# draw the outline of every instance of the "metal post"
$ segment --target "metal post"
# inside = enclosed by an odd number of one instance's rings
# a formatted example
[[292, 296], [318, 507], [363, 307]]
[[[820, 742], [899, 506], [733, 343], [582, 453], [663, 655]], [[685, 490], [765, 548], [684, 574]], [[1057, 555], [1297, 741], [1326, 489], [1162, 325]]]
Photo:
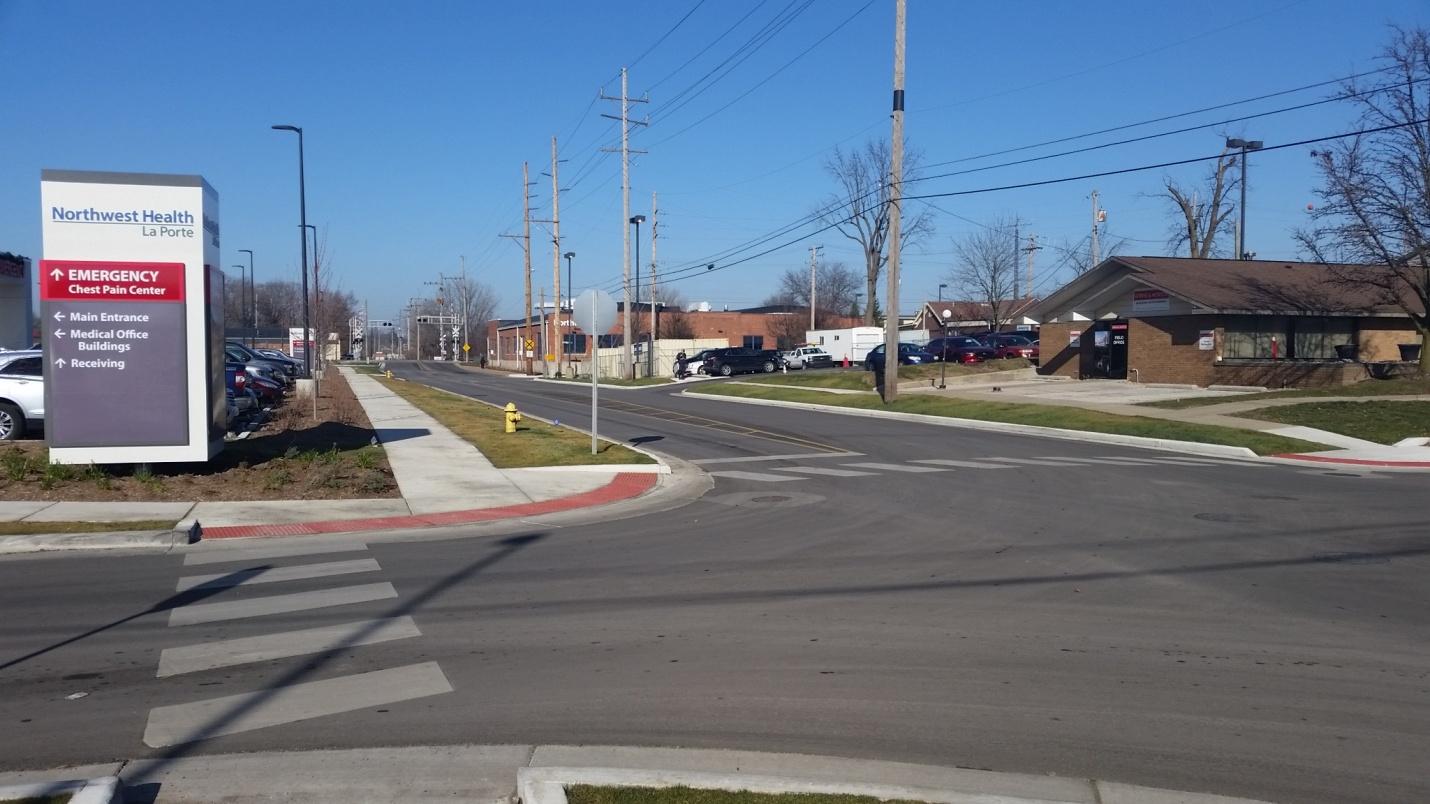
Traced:
[[[598, 451], [598, 386], [599, 364], [597, 351], [593, 347], [591, 366], [591, 455], [596, 455]], [[591, 322], [596, 321], [598, 306], [598, 294], [591, 293], [592, 307]]]

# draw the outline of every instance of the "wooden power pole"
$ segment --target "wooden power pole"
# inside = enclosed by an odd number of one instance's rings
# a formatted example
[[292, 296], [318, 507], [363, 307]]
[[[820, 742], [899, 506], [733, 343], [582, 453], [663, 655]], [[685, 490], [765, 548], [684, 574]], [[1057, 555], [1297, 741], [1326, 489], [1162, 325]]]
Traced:
[[560, 335], [560, 323], [562, 315], [561, 290], [562, 292], [560, 264], [562, 251], [560, 238], [559, 205], [558, 152], [557, 139], [554, 135], [551, 141], [552, 216], [552, 220], [554, 311], [555, 311], [553, 328], [556, 332], [554, 355], [555, 359], [556, 373], [560, 375], [564, 348]]
[[650, 372], [652, 376], [656, 369], [654, 353], [655, 345], [658, 339], [657, 274], [657, 248], [659, 229], [657, 199], [657, 193], [652, 191], [651, 218], [651, 250], [650, 273], [651, 327], [651, 338], [649, 355], [651, 360]]
[[889, 198], [889, 245], [887, 306], [885, 328], [885, 357], [883, 377], [883, 399], [887, 404], [897, 398], [899, 355], [899, 283], [901, 224], [901, 208], [904, 143], [903, 124], [904, 120], [905, 38], [906, 0], [896, 0], [893, 91], [892, 110], [892, 144]]
[[501, 235], [503, 236], [521, 240], [524, 256], [524, 286], [525, 318], [520, 349], [526, 374], [532, 374], [532, 356], [527, 348], [527, 343], [532, 341], [532, 275], [530, 229], [531, 220], [530, 209], [530, 195], [529, 166], [528, 162], [523, 162], [523, 235]]
[[[621, 122], [621, 144], [619, 150], [622, 162], [622, 211], [623, 249], [623, 331], [622, 340], [624, 345], [623, 364], [623, 374], [633, 376], [634, 362], [632, 335], [634, 325], [632, 311], [630, 220], [630, 193], [629, 158], [631, 153], [644, 153], [644, 151], [632, 151], [629, 147], [629, 132], [631, 123], [646, 125], [644, 121], [632, 121], [629, 116], [629, 103], [634, 102], [648, 102], [647, 98], [631, 99], [628, 94], [628, 70], [624, 67], [620, 71], [621, 83], [621, 94], [618, 98], [601, 94], [599, 99], [615, 101], [619, 99], [621, 112], [619, 116], [605, 114], [601, 116]], [[617, 149], [605, 148], [603, 150], [613, 152]]]

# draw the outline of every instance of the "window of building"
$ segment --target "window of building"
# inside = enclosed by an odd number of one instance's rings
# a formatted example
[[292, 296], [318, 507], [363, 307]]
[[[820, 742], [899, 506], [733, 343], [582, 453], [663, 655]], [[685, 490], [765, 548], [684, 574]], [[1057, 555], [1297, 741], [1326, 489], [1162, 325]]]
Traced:
[[563, 351], [569, 354], [574, 353], [583, 353], [587, 350], [586, 341], [586, 335], [583, 333], [568, 333], [563, 336]]
[[1224, 330], [1223, 358], [1228, 359], [1273, 359], [1333, 360], [1338, 357], [1336, 346], [1356, 344], [1355, 320], [1347, 318], [1265, 316], [1234, 316], [1226, 318]]
[[744, 335], [742, 344], [744, 348], [758, 350], [763, 348], [764, 335]]
[[599, 348], [612, 348], [622, 346], [622, 334], [605, 334], [598, 336], [597, 343]]

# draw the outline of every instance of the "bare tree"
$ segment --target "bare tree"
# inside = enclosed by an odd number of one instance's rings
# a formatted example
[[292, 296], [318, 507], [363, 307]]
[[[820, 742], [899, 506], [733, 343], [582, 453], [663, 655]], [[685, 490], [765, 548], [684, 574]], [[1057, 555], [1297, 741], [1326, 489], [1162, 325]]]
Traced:
[[[445, 276], [443, 292], [449, 308], [454, 314], [463, 318], [466, 322], [466, 327], [463, 331], [463, 338], [470, 340], [473, 332], [483, 333], [487, 323], [494, 315], [498, 300], [496, 293], [492, 288], [469, 275]], [[472, 353], [468, 352], [465, 359], [470, 361]]]
[[1239, 187], [1239, 180], [1232, 169], [1236, 163], [1236, 152], [1231, 149], [1224, 149], [1207, 176], [1197, 184], [1187, 185], [1168, 177], [1164, 179], [1165, 191], [1161, 195], [1167, 200], [1172, 221], [1169, 227], [1168, 248], [1173, 253], [1186, 249], [1190, 258], [1206, 259], [1225, 253], [1217, 246], [1218, 238], [1234, 225], [1231, 217], [1236, 208], [1230, 201], [1231, 194]]
[[[842, 319], [855, 300], [860, 290], [861, 279], [858, 273], [841, 262], [820, 262], [815, 267], [815, 300], [819, 307], [815, 315], [816, 328], [822, 328], [833, 319]], [[810, 280], [808, 267], [787, 269], [779, 278], [779, 290], [764, 301], [766, 305], [788, 305], [809, 308]], [[808, 316], [803, 321], [807, 329]]]
[[[861, 148], [847, 151], [837, 148], [825, 165], [826, 171], [835, 179], [838, 189], [817, 212], [820, 220], [837, 228], [844, 236], [860, 245], [865, 259], [865, 286], [866, 299], [864, 321], [866, 325], [876, 325], [878, 281], [887, 260], [887, 241], [889, 225], [889, 177], [891, 173], [891, 151], [888, 141], [871, 139]], [[926, 207], [917, 213], [905, 205], [901, 229], [902, 247], [907, 248], [933, 233], [932, 213]], [[920, 158], [917, 152], [905, 149], [904, 182], [918, 178]]]
[[692, 319], [685, 312], [685, 301], [682, 295], [668, 284], [658, 286], [657, 295], [659, 306], [658, 318], [660, 335], [664, 338], [677, 339], [694, 339], [696, 335]]
[[[1088, 238], [1084, 237], [1082, 241], [1074, 243], [1065, 239], [1053, 249], [1064, 255], [1062, 262], [1069, 266], [1075, 276], [1080, 276], [1095, 267], [1091, 259], [1091, 253], [1088, 244]], [[1100, 259], [1105, 259], [1124, 253], [1129, 241], [1123, 238], [1118, 238], [1107, 242], [1100, 250]]]
[[1296, 232], [1298, 241], [1316, 260], [1326, 263], [1351, 263], [1374, 268], [1339, 265], [1332, 270], [1336, 283], [1371, 290], [1379, 303], [1400, 308], [1414, 325], [1421, 339], [1419, 374], [1430, 377], [1430, 121], [1430, 29], [1397, 27], [1381, 58], [1391, 69], [1384, 91], [1368, 93], [1351, 81], [1342, 88], [1342, 97], [1358, 107], [1363, 128], [1395, 127], [1349, 139], [1312, 153], [1324, 184], [1316, 193], [1321, 202], [1310, 212], [1314, 227]]
[[285, 328], [302, 326], [301, 290], [297, 281], [270, 280], [255, 285], [255, 305], [257, 309], [258, 326], [263, 327], [281, 327]]
[[999, 330], [1015, 302], [1013, 297], [1018, 265], [1016, 256], [1010, 247], [1006, 233], [1014, 226], [1012, 220], [999, 220], [952, 241], [955, 263], [949, 277], [950, 282], [966, 299], [987, 305], [989, 330]]

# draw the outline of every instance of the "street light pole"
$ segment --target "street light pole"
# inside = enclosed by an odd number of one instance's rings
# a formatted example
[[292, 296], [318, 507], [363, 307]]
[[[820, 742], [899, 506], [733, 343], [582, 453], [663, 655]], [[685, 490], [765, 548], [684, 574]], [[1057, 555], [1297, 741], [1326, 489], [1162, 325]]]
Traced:
[[[313, 298], [313, 316], [314, 322], [319, 330], [325, 329], [321, 315], [321, 295], [320, 291], [321, 267], [319, 263], [317, 230], [315, 225], [303, 224], [302, 228], [312, 233], [313, 258], [312, 271], [313, 282], [312, 286]], [[320, 331], [315, 336], [317, 347], [316, 361], [320, 370], [324, 361], [323, 349], [324, 337]]]
[[1235, 242], [1236, 259], [1241, 260], [1247, 259], [1246, 238], [1246, 205], [1247, 183], [1247, 152], [1262, 149], [1264, 144], [1261, 140], [1246, 140], [1238, 138], [1227, 138], [1225, 147], [1240, 149], [1240, 189], [1239, 220], [1237, 234]]
[[250, 249], [238, 249], [239, 253], [247, 253], [249, 258], [248, 312], [250, 316], [251, 330], [249, 348], [256, 347], [257, 322], [256, 315], [256, 293], [254, 269], [254, 252]]
[[[639, 318], [633, 314], [638, 311], [640, 291], [640, 258], [639, 254], [640, 238], [640, 224], [645, 221], [645, 215], [634, 215], [628, 221], [635, 226], [635, 285], [633, 307], [631, 320], [639, 322]], [[635, 361], [632, 359], [631, 372], [631, 378], [634, 382], [636, 378]], [[628, 343], [632, 343], [633, 334], [627, 331], [625, 338]], [[650, 374], [649, 363], [648, 364], [648, 375]]]
[[[568, 297], [574, 300], [574, 286], [572, 283], [572, 261], [576, 255], [574, 251], [569, 252], [565, 252], [563, 256], [567, 263], [567, 283], [566, 285]], [[567, 328], [568, 333], [571, 337], [572, 343], [571, 345], [572, 349], [567, 349], [567, 365], [568, 369], [572, 367], [571, 352], [574, 347], [574, 313], [575, 313], [573, 300], [573, 311], [572, 318]], [[573, 369], [573, 378], [575, 373]]]
[[304, 335], [304, 365], [307, 376], [315, 380], [314, 389], [314, 404], [316, 412], [317, 387], [312, 364], [312, 343], [309, 339], [312, 335], [311, 322], [308, 297], [308, 261], [307, 250], [305, 173], [303, 132], [302, 128], [291, 125], [272, 125], [271, 129], [296, 133], [298, 137], [300, 193], [300, 228], [302, 282], [301, 283]]
[[[243, 290], [244, 280], [244, 273], [247, 267], [242, 264], [235, 264], [230, 267], [235, 267], [240, 269], [240, 309], [242, 314], [247, 304], [246, 297]], [[240, 330], [245, 328], [243, 319], [245, 316], [241, 314], [239, 325]], [[227, 340], [228, 323], [225, 319], [225, 340]], [[225, 282], [225, 296], [227, 296], [227, 286]], [[227, 306], [225, 305], [225, 311]]]

